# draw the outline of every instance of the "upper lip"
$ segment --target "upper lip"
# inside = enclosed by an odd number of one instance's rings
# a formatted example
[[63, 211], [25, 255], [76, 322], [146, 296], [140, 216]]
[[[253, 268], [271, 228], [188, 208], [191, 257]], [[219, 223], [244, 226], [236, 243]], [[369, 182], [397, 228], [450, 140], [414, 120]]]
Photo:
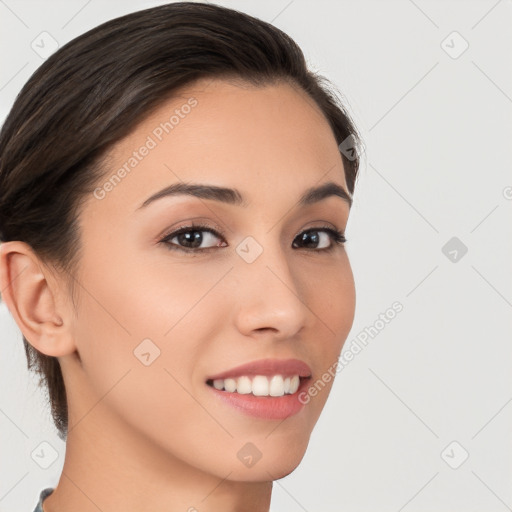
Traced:
[[260, 375], [264, 376], [283, 375], [297, 375], [300, 377], [311, 377], [311, 368], [303, 361], [296, 359], [260, 359], [262, 360], [253, 361], [222, 372], [209, 377], [208, 380], [223, 379], [244, 376], [253, 376]]

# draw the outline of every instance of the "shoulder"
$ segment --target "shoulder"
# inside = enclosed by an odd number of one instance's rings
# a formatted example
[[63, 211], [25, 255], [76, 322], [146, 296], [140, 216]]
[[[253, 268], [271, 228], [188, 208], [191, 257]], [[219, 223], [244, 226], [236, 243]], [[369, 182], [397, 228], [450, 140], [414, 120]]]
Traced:
[[42, 504], [44, 499], [48, 496], [53, 492], [54, 488], [49, 487], [42, 490], [39, 496], [39, 500], [33, 512], [43, 512]]

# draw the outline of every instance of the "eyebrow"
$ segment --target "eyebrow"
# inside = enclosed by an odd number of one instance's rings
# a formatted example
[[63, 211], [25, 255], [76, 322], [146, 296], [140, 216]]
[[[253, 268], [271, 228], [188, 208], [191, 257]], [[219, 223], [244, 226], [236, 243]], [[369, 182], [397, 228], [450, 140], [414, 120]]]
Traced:
[[[218, 201], [237, 206], [247, 207], [248, 204], [242, 193], [236, 189], [221, 187], [213, 185], [187, 183], [179, 182], [171, 185], [157, 192], [144, 201], [138, 209], [144, 208], [155, 201], [164, 197], [183, 195], [187, 195], [199, 198]], [[352, 204], [352, 197], [347, 193], [343, 187], [333, 182], [327, 182], [319, 186], [307, 189], [298, 200], [298, 205], [301, 207], [307, 206], [325, 199], [332, 196], [339, 197], [347, 203], [351, 208]]]

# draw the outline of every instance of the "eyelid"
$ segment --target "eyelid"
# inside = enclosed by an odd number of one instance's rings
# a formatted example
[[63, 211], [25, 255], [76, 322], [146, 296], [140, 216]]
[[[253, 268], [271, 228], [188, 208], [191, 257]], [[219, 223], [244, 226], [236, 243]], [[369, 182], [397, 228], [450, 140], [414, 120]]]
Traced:
[[176, 236], [177, 232], [184, 228], [191, 231], [194, 230], [209, 230], [215, 232], [214, 234], [221, 235], [224, 239], [227, 236], [226, 231], [217, 225], [215, 224], [210, 225], [207, 221], [197, 221], [193, 219], [189, 219], [188, 221], [184, 221], [177, 224], [167, 229], [158, 237], [158, 241], [165, 239], [172, 235]]
[[321, 220], [314, 220], [307, 223], [307, 225], [312, 225], [305, 228], [303, 227], [297, 231], [294, 237], [295, 239], [300, 233], [307, 232], [313, 230], [321, 230], [323, 229], [337, 231], [344, 234], [344, 229], [339, 229], [333, 224], [329, 222]]
[[[158, 242], [172, 234], [176, 234], [176, 232], [183, 228], [212, 230], [217, 232], [217, 234], [221, 235], [225, 238], [227, 235], [226, 230], [213, 222], [210, 226], [209, 221], [196, 220], [198, 218], [190, 219], [178, 223], [165, 230], [162, 234], [157, 237]], [[334, 224], [319, 220], [314, 220], [307, 223], [310, 224], [319, 223], [322, 225], [316, 224], [306, 228], [303, 227], [296, 232], [293, 238], [294, 239], [301, 233], [316, 229], [318, 230], [323, 229], [329, 229], [340, 232], [343, 236], [346, 232], [342, 229], [338, 229]]]

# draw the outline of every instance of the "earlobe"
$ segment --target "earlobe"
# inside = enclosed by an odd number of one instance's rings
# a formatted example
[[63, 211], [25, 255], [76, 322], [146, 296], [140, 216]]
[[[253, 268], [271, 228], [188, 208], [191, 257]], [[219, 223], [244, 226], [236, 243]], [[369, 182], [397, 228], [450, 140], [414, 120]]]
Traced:
[[20, 241], [12, 241], [0, 244], [0, 288], [2, 292], [2, 297], [22, 333], [32, 346], [42, 353], [56, 357], [72, 353], [76, 350], [70, 331], [71, 314], [67, 318], [68, 310], [59, 310], [59, 305], [56, 300], [59, 284], [45, 267], [29, 245]]

